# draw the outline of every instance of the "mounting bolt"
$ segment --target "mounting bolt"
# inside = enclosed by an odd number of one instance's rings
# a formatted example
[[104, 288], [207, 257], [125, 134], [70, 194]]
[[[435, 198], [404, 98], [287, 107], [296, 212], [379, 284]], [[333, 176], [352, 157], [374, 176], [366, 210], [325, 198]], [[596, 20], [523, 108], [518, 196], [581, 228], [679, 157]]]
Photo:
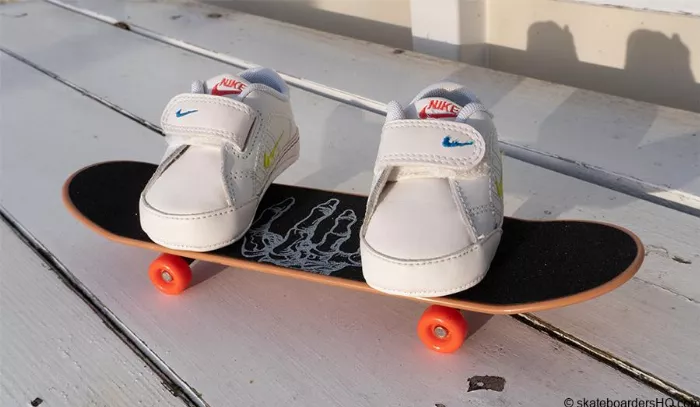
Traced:
[[165, 271], [164, 270], [161, 274], [162, 277], [164, 281], [168, 282], [168, 283], [173, 281], [173, 277], [172, 276], [169, 272]]
[[448, 333], [446, 329], [445, 328], [441, 326], [436, 326], [433, 331], [436, 337], [440, 338], [444, 338], [446, 337]]

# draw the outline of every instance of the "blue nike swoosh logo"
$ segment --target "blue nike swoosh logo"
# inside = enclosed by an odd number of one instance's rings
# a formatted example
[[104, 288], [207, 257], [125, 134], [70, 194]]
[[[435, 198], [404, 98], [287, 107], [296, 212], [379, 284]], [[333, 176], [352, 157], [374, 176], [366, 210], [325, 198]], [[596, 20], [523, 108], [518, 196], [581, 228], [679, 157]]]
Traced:
[[178, 117], [182, 117], [187, 115], [199, 111], [197, 110], [192, 110], [184, 112], [181, 111], [181, 109], [178, 109], [178, 111], [176, 111], [176, 116]]
[[473, 145], [475, 141], [471, 140], [466, 142], [461, 142], [456, 140], [452, 141], [450, 136], [445, 136], [443, 140], [442, 141], [442, 145], [445, 147], [460, 147], [462, 146]]

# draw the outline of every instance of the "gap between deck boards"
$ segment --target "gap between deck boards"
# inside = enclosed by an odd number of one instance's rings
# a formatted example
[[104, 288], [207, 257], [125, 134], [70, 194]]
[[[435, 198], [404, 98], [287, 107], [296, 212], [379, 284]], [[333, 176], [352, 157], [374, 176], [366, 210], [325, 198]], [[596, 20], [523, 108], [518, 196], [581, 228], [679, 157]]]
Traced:
[[54, 272], [62, 282], [90, 307], [103, 322], [107, 328], [111, 331], [137, 355], [156, 374], [161, 378], [163, 386], [174, 396], [182, 400], [187, 406], [196, 407], [209, 407], [200, 394], [180, 377], [124, 324], [67, 269], [48, 249], [16, 220], [4, 207], [0, 205], [0, 221], [4, 222], [26, 245], [34, 251], [37, 256], [49, 266], [50, 270]]
[[[597, 166], [559, 156], [555, 154], [500, 140], [501, 149], [505, 155], [524, 162], [643, 200], [700, 218], [700, 196], [682, 192], [662, 185], [657, 185], [629, 175], [620, 174]], [[211, 50], [174, 38], [158, 33], [132, 23], [127, 23], [93, 11], [68, 4], [58, 0], [43, 0], [53, 5], [139, 35], [242, 69], [247, 69], [258, 65], [220, 52]], [[279, 71], [280, 76], [292, 86], [329, 99], [377, 114], [386, 115], [386, 105], [378, 101]]]
[[538, 331], [542, 332], [559, 341], [621, 372], [626, 375], [634, 378], [641, 382], [666, 394], [692, 406], [700, 406], [700, 397], [682, 389], [642, 369], [627, 361], [621, 359], [573, 335], [571, 335], [549, 323], [531, 314], [518, 314], [512, 315], [513, 318], [526, 325]]
[[[178, 376], [150, 349], [94, 296], [45, 247], [15, 220], [4, 208], [0, 206], [0, 216], [22, 239], [26, 244], [33, 248], [42, 259], [52, 266], [61, 279], [85, 301], [103, 320], [108, 327], [113, 331], [158, 374], [164, 379], [163, 384], [175, 395], [186, 401], [189, 405], [208, 406], [199, 393]], [[599, 361], [640, 382], [682, 402], [700, 406], [700, 397], [678, 387], [649, 372], [604, 351], [530, 314], [517, 314], [510, 317], [523, 324], [547, 335], [561, 343]], [[0, 46], [0, 51], [91, 99], [151, 130], [162, 136], [163, 132], [160, 127], [106, 100], [11, 51]]]

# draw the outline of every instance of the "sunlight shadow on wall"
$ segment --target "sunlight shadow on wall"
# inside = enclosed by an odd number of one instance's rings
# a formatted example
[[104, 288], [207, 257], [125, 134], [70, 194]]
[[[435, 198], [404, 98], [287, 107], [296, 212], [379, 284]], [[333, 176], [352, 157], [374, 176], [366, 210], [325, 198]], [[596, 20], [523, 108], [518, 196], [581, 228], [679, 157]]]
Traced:
[[670, 37], [662, 33], [643, 29], [632, 32], [627, 41], [626, 60], [624, 70], [580, 61], [577, 55], [574, 38], [568, 27], [562, 27], [551, 21], [533, 23], [528, 30], [527, 50], [521, 50], [497, 46], [490, 47], [490, 68], [580, 88], [691, 111], [700, 112], [700, 85], [694, 77], [690, 67], [691, 52], [677, 33]]

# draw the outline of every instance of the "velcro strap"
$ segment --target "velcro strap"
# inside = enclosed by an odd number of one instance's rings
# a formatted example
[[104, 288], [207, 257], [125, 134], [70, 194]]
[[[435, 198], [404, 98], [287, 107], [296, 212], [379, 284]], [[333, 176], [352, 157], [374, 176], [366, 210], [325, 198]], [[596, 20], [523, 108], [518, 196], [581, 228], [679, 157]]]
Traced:
[[161, 118], [161, 124], [165, 135], [187, 138], [204, 138], [215, 143], [225, 141], [232, 143], [238, 150], [243, 150], [255, 120], [260, 115], [255, 110], [243, 103], [229, 98], [204, 94], [182, 94], [174, 97], [167, 105]]
[[481, 162], [485, 154], [485, 141], [478, 131], [471, 126], [463, 123], [413, 120], [398, 120], [385, 125], [382, 134], [378, 154], [378, 165], [383, 166], [431, 166], [455, 170], [462, 172], [470, 170]]

